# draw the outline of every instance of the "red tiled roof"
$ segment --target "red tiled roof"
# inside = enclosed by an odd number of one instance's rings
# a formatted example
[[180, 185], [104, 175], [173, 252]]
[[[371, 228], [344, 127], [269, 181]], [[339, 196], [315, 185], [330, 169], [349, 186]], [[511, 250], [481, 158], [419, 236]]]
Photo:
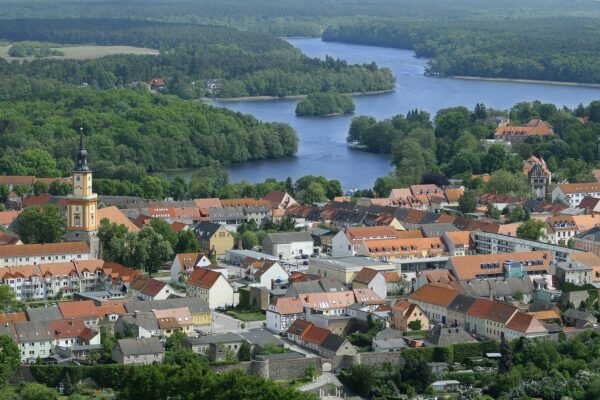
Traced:
[[60, 339], [73, 338], [80, 337], [83, 332], [85, 337], [91, 337], [89, 340], [95, 336], [95, 332], [92, 336], [88, 331], [90, 331], [85, 325], [83, 321], [79, 320], [63, 320], [50, 321], [50, 326], [56, 339]]
[[64, 319], [75, 318], [85, 318], [94, 317], [98, 316], [98, 311], [93, 301], [91, 300], [86, 300], [84, 301], [62, 302], [58, 304], [58, 306], [62, 314]]
[[212, 288], [215, 283], [221, 275], [221, 273], [210, 270], [201, 268], [194, 271], [191, 276], [187, 283], [195, 286], [208, 289]]
[[331, 333], [329, 330], [319, 327], [311, 323], [308, 329], [307, 329], [301, 334], [302, 339], [308, 342], [313, 343], [320, 346]]
[[380, 272], [369, 268], [363, 268], [358, 274], [354, 277], [353, 282], [356, 282], [366, 284], [370, 283], [377, 275]]
[[90, 250], [88, 246], [85, 242], [63, 242], [61, 243], [32, 244], [0, 246], [0, 257], [15, 256], [26, 256], [49, 255], [74, 254], [85, 253], [89, 253]]
[[111, 206], [109, 207], [101, 208], [97, 210], [98, 217], [98, 221], [102, 221], [103, 219], [107, 219], [111, 223], [127, 226], [126, 227], [129, 232], [137, 232], [141, 229], [135, 224], [119, 209], [115, 206]]
[[296, 319], [289, 328], [287, 332], [293, 335], [299, 336], [303, 335], [301, 334], [313, 324], [309, 322], [302, 319]]
[[454, 299], [459, 293], [458, 291], [449, 288], [437, 286], [430, 284], [426, 284], [412, 293], [409, 297], [410, 300], [419, 301], [425, 303], [437, 305], [443, 307], [447, 307]]
[[21, 211], [17, 211], [12, 210], [8, 211], [4, 211], [0, 212], [0, 225], [5, 225], [7, 226], [13, 223], [15, 219], [19, 216], [20, 212]]

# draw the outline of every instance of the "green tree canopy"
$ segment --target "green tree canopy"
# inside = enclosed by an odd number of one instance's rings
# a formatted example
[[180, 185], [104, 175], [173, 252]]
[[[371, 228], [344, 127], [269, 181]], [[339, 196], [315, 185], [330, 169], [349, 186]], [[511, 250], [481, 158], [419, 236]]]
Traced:
[[20, 214], [16, 222], [15, 231], [24, 243], [54, 243], [62, 241], [63, 237], [65, 233], [66, 221], [56, 206], [34, 206], [26, 209]]

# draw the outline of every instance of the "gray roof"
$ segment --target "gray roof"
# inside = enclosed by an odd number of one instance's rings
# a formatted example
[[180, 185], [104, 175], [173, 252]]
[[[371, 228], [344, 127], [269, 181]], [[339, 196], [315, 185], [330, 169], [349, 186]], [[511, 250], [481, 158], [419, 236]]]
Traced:
[[242, 207], [245, 214], [268, 213], [266, 214], [270, 213], [270, 209], [264, 206], [244, 206], [246, 207]]
[[14, 324], [15, 329], [17, 338], [19, 342], [24, 342], [46, 340], [52, 340], [55, 338], [50, 325], [50, 321], [28, 321]]
[[438, 237], [443, 235], [443, 233], [450, 232], [459, 231], [459, 229], [450, 223], [435, 223], [431, 224], [427, 224], [421, 225], [421, 231], [425, 237]]
[[597, 321], [595, 316], [590, 312], [585, 312], [570, 308], [564, 312], [564, 316], [572, 319], [583, 320]]
[[450, 304], [447, 308], [450, 310], [461, 313], [466, 313], [470, 306], [477, 300], [473, 297], [462, 294], [458, 294]]
[[159, 353], [163, 353], [164, 351], [163, 346], [160, 340], [156, 337], [149, 337], [151, 338], [127, 339], [118, 339], [115, 345], [120, 348], [121, 352], [124, 356], [133, 355], [137, 355]]
[[320, 228], [315, 228], [310, 231], [311, 235], [316, 236], [326, 235], [333, 232], [331, 230]]
[[530, 278], [526, 277], [522, 278], [513, 277], [499, 280], [474, 280], [461, 283], [467, 295], [486, 298], [490, 297], [490, 292], [493, 297], [508, 297], [520, 292], [522, 294], [532, 294], [535, 290], [534, 286]]
[[208, 336], [193, 337], [191, 336], [184, 339], [186, 343], [192, 346], [199, 345], [208, 345], [212, 343], [216, 344], [223, 343], [231, 343], [242, 342], [246, 340], [236, 333], [222, 333], [224, 334], [206, 335]]
[[194, 232], [198, 237], [208, 239], [214, 235], [217, 230], [221, 227], [221, 225], [210, 222], [203, 221], [196, 224], [193, 228]]
[[401, 338], [403, 336], [402, 332], [399, 331], [394, 329], [388, 328], [386, 328], [382, 330], [375, 336], [376, 341], [377, 340], [385, 340]]
[[591, 271], [592, 267], [579, 262], [561, 262], [557, 264], [557, 269], [560, 269], [565, 271]]
[[453, 344], [468, 343], [473, 343], [477, 341], [463, 329], [458, 327], [442, 327], [441, 325], [437, 325], [430, 331], [425, 343], [434, 346], [444, 346]]
[[252, 345], [257, 345], [263, 347], [269, 344], [273, 344], [279, 346], [284, 346], [285, 343], [278, 337], [274, 335], [270, 332], [264, 329], [255, 329], [247, 332], [243, 332], [239, 334], [242, 337]]
[[138, 326], [148, 331], [158, 331], [159, 329], [158, 322], [154, 313], [150, 312], [140, 312], [136, 314], [129, 314], [120, 316], [120, 319], [124, 322], [129, 324]]
[[575, 235], [576, 238], [580, 238], [592, 241], [600, 241], [600, 227], [593, 227], [593, 228]]
[[261, 259], [261, 258], [269, 260], [278, 260], [278, 258], [272, 255], [264, 253], [251, 250], [239, 249], [232, 249], [230, 250], [226, 250], [226, 254], [228, 253], [236, 255], [243, 257], [249, 257], [257, 259]]
[[26, 310], [27, 317], [29, 321], [45, 321], [62, 320], [63, 318], [61, 311], [57, 305], [53, 305], [46, 307], [32, 308], [28, 307]]
[[269, 241], [273, 244], [286, 244], [294, 242], [313, 242], [312, 236], [306, 230], [301, 232], [287, 232], [271, 233], [265, 236], [265, 240]]
[[403, 338], [393, 338], [391, 339], [373, 339], [373, 345], [378, 345], [376, 346], [382, 348], [386, 349], [390, 349], [407, 348], [408, 346]]
[[174, 298], [162, 300], [142, 301], [130, 301], [124, 303], [125, 308], [128, 313], [134, 313], [135, 311], [144, 312], [149, 312], [153, 310], [162, 310], [187, 307], [191, 313], [210, 312], [209, 305], [198, 298], [188, 297], [186, 298]]
[[553, 309], [556, 305], [555, 303], [542, 301], [538, 300], [535, 300], [529, 305], [528, 312], [534, 312], [549, 311]]
[[346, 341], [346, 339], [342, 336], [336, 334], [330, 333], [325, 339], [322, 343], [320, 347], [335, 353], [339, 350]]
[[302, 282], [295, 282], [291, 283], [286, 293], [286, 297], [294, 297], [303, 294], [329, 292], [341, 292], [349, 290], [344, 284], [334, 278], [322, 278], [318, 280]]
[[214, 207], [209, 209], [209, 216], [211, 220], [243, 220], [247, 219], [245, 215], [243, 207]]

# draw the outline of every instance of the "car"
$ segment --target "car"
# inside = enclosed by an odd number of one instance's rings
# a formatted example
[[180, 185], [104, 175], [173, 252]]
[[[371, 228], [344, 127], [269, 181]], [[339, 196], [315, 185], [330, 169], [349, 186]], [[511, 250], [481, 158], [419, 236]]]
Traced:
[[299, 255], [294, 258], [298, 260], [305, 258], [304, 257], [303, 255]]
[[309, 257], [309, 255], [305, 254], [303, 254], [302, 257], [302, 259], [307, 260]]
[[309, 261], [305, 260], [304, 262], [303, 260], [303, 265], [309, 265]]

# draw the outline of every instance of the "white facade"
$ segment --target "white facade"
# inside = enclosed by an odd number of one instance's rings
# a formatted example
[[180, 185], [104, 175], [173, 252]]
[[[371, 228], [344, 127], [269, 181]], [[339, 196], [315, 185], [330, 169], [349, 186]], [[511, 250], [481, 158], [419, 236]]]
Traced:
[[171, 266], [170, 272], [171, 276], [171, 282], [179, 282], [179, 279], [182, 274], [188, 278], [196, 268], [206, 267], [212, 264], [210, 260], [205, 254], [200, 259], [196, 261], [193, 267], [183, 267], [179, 256], [175, 257]]
[[266, 311], [266, 328], [270, 331], [276, 333], [282, 333], [286, 332], [296, 319], [300, 319], [304, 320], [306, 316], [304, 313], [280, 314], [276, 311], [274, 306], [270, 305]]
[[234, 292], [232, 285], [228, 281], [221, 273], [219, 277], [210, 288], [199, 287], [192, 284], [187, 283], [187, 293], [189, 297], [196, 297], [207, 303], [211, 309], [215, 309], [219, 307], [233, 306], [237, 306], [239, 299], [238, 294]]
[[387, 286], [386, 281], [384, 275], [379, 271], [368, 284], [359, 283], [353, 284], [353, 289], [368, 288], [374, 291], [381, 299], [385, 299], [387, 296]]
[[258, 276], [257, 276], [256, 272], [254, 275], [249, 275], [247, 279], [253, 280], [257, 285], [253, 286], [262, 286], [273, 290], [273, 281], [280, 280], [288, 280], [288, 274], [279, 263], [274, 263]]
[[313, 253], [314, 246], [314, 242], [312, 241], [293, 242], [285, 244], [274, 244], [274, 255], [281, 259], [288, 260], [293, 259], [297, 256], [305, 255], [309, 255]]
[[552, 201], [554, 202], [558, 200], [566, 204], [570, 207], [577, 207], [583, 199], [583, 198], [587, 196], [595, 198], [600, 198], [600, 191], [564, 193], [559, 184], [552, 192]]
[[[48, 254], [32, 255], [27, 253], [25, 248], [23, 248], [23, 254], [5, 255], [0, 255], [0, 264], [4, 267], [39, 264], [44, 264], [66, 262], [75, 260], [78, 261], [90, 259], [89, 249], [85, 251], [79, 252], [49, 253]], [[15, 245], [14, 246], [24, 247], [28, 245]]]
[[355, 256], [358, 249], [358, 245], [352, 244], [346, 233], [341, 229], [332, 239], [332, 244], [331, 255], [334, 257], [338, 257]]

